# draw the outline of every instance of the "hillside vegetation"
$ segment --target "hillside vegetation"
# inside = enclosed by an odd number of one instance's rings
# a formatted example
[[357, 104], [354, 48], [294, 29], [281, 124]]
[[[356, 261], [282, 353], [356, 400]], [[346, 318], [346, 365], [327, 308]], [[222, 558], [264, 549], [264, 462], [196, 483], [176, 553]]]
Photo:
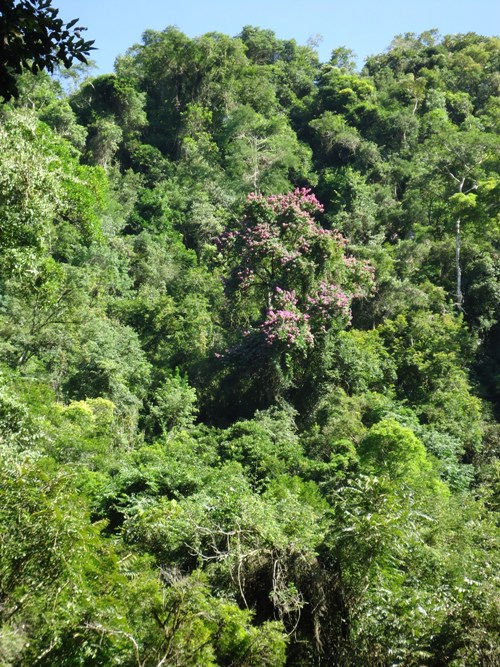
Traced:
[[471, 33], [441, 37], [435, 31], [397, 36], [386, 53], [369, 58], [360, 73], [348, 48], [339, 48], [322, 64], [313, 48], [275, 37], [272, 31], [248, 26], [235, 38], [213, 32], [191, 40], [176, 28], [149, 32], [116, 61], [115, 73], [74, 81], [69, 93], [44, 72], [16, 77], [17, 96], [0, 105], [0, 663], [1, 667], [281, 667], [492, 667], [500, 665], [498, 512], [500, 425], [500, 40]]

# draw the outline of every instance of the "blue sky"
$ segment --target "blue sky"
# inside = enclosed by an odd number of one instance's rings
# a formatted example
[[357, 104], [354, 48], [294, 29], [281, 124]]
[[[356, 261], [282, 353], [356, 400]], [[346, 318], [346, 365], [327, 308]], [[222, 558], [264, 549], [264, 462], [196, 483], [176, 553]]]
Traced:
[[419, 33], [432, 28], [438, 28], [441, 34], [473, 32], [489, 36], [500, 34], [500, 2], [495, 0], [371, 0], [212, 0], [101, 0], [53, 0], [53, 5], [60, 9], [60, 16], [66, 20], [78, 17], [82, 25], [88, 27], [87, 38], [94, 39], [97, 49], [92, 55], [101, 73], [112, 71], [114, 59], [134, 43], [140, 42], [142, 33], [147, 29], [161, 30], [170, 25], [175, 25], [191, 38], [214, 30], [233, 36], [246, 24], [274, 30], [279, 38], [294, 38], [299, 44], [305, 44], [310, 37], [323, 36], [318, 51], [322, 61], [328, 60], [333, 49], [343, 45], [356, 52], [360, 66], [368, 55], [383, 52], [395, 35], [407, 32]]

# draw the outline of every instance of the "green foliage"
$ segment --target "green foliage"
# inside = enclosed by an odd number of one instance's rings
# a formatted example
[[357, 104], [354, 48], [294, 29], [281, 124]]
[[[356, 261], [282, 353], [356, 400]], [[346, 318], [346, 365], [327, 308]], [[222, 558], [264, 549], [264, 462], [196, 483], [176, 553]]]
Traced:
[[84, 147], [88, 131], [88, 129], [77, 123], [76, 117], [67, 100], [56, 100], [45, 107], [40, 115], [40, 119], [52, 128], [56, 133], [69, 141], [77, 150], [82, 151]]
[[170, 376], [165, 379], [155, 392], [153, 399], [153, 404], [150, 409], [150, 417], [157, 425], [161, 433], [165, 434], [175, 428], [179, 428], [188, 427], [193, 424], [197, 410], [196, 405], [197, 400], [195, 389], [189, 386], [187, 379], [181, 376], [177, 370], [175, 375]]
[[306, 180], [310, 167], [310, 152], [307, 147], [299, 144], [295, 134], [288, 124], [284, 115], [268, 119], [256, 112], [250, 106], [241, 106], [230, 114], [225, 124], [223, 144], [226, 168], [231, 178], [246, 185], [247, 191], [273, 193], [285, 191], [289, 188], [290, 175], [295, 182]]
[[361, 467], [369, 471], [372, 475], [387, 476], [391, 482], [403, 487], [419, 485], [431, 491], [436, 495], [446, 495], [446, 487], [437, 481], [423, 444], [410, 429], [404, 427], [394, 420], [382, 420], [371, 428], [361, 443], [359, 449]]
[[[363, 71], [356, 72], [349, 49], [335, 49], [329, 63], [321, 64], [312, 46], [277, 38], [273, 31], [246, 26], [235, 39], [215, 32], [192, 39], [173, 27], [149, 32], [116, 63], [116, 73], [84, 80], [68, 94], [46, 74], [25, 72], [16, 79], [17, 98], [0, 108], [0, 663], [6, 667], [96, 665], [268, 667], [497, 665], [500, 356], [498, 93], [499, 41], [472, 34], [441, 37], [435, 31], [397, 36], [386, 53], [369, 58]], [[0, 48], [16, 51], [11, 32]]]
[[17, 263], [23, 260], [23, 251], [49, 248], [58, 224], [70, 223], [80, 235], [80, 241], [88, 241], [100, 234], [100, 215], [106, 186], [103, 173], [80, 166], [68, 144], [50, 133], [44, 126], [38, 123], [34, 114], [22, 111], [4, 112], [0, 131], [0, 141], [2, 156], [0, 168], [0, 177], [2, 184], [2, 196], [0, 200], [3, 223], [1, 246], [3, 253], [7, 251], [17, 253]]
[[[36, 660], [44, 663], [45, 656], [62, 651], [67, 636], [77, 635], [79, 627], [84, 628], [86, 624], [85, 618], [106, 619], [105, 600], [111, 591], [95, 587], [96, 581], [105, 583], [97, 576], [101, 568], [108, 572], [116, 568], [116, 558], [99, 541], [100, 526], [90, 526], [82, 499], [74, 496], [74, 477], [64, 470], [58, 471], [50, 460], [26, 455], [17, 458], [2, 449], [2, 508], [0, 520], [2, 525], [1, 566], [2, 621], [1, 652], [4, 664], [29, 664]], [[70, 648], [68, 657], [79, 661], [87, 655], [105, 656], [108, 647], [98, 648], [97, 642], [83, 640]], [[104, 596], [101, 603], [97, 602], [100, 592]]]
[[237, 461], [243, 465], [246, 473], [254, 482], [262, 482], [288, 472], [296, 470], [301, 458], [301, 449], [295, 430], [295, 425], [290, 415], [285, 411], [272, 411], [266, 412], [257, 412], [253, 421], [239, 422], [225, 432], [219, 450], [223, 459], [229, 459]]
[[384, 346], [377, 330], [364, 331], [355, 329], [340, 332], [338, 336], [327, 348], [324, 360], [324, 366], [330, 380], [333, 380], [351, 394], [357, 394], [369, 391], [377, 391], [382, 393], [392, 386], [395, 376], [393, 361]]
[[78, 347], [75, 351], [71, 369], [63, 386], [63, 391], [67, 396], [78, 400], [103, 396], [113, 401], [123, 415], [136, 410], [148, 382], [150, 367], [140, 346], [136, 333], [131, 329], [111, 320], [99, 319], [91, 319], [83, 323], [79, 333], [81, 337]]
[[463, 443], [470, 447], [478, 446], [481, 436], [480, 412], [481, 406], [477, 398], [470, 393], [470, 386], [459, 361], [465, 360], [473, 343], [467, 331], [463, 329], [461, 321], [449, 315], [433, 315], [429, 313], [418, 313], [410, 319], [400, 315], [395, 321], [390, 321], [381, 327], [382, 336], [388, 341], [389, 348], [398, 368], [398, 391], [402, 391], [425, 421], [435, 425], [438, 430], [446, 431], [460, 439]]

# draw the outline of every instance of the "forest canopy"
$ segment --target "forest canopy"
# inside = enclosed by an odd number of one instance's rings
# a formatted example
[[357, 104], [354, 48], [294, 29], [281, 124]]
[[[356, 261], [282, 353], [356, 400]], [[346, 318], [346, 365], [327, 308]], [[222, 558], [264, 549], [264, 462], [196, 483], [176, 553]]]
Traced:
[[[339, 47], [324, 64], [313, 47], [277, 38], [273, 31], [247, 25], [235, 38], [216, 32], [191, 39], [176, 28], [148, 32], [116, 61], [114, 73], [85, 78], [68, 93], [49, 73], [55, 60], [84, 59], [92, 45], [58, 21], [55, 30], [70, 51], [51, 50], [46, 63], [3, 38], [11, 62], [0, 113], [0, 665], [7, 667], [98, 665], [194, 667], [385, 667], [492, 666], [500, 664], [498, 627], [500, 386], [500, 40], [471, 33], [441, 36], [435, 31], [397, 36], [386, 52], [369, 58], [359, 72], [348, 48]], [[56, 17], [47, 2], [20, 2], [22, 6]]]

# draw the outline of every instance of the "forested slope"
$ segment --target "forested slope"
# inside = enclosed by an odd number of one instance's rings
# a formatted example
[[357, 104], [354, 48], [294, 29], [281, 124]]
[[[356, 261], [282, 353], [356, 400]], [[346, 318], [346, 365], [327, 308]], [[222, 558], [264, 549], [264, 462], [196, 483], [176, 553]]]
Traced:
[[17, 80], [18, 95], [0, 108], [0, 666], [250, 667], [499, 665], [498, 542], [500, 411], [500, 40], [471, 34], [440, 37], [436, 32], [398, 36], [384, 54], [369, 58], [359, 73], [347, 48], [336, 49], [328, 63], [320, 63], [314, 49], [276, 38], [271, 31], [246, 26], [235, 39], [215, 32], [192, 40], [175, 28], [149, 32], [116, 62], [115, 73], [82, 80], [67, 93], [49, 75], [24, 73]]

